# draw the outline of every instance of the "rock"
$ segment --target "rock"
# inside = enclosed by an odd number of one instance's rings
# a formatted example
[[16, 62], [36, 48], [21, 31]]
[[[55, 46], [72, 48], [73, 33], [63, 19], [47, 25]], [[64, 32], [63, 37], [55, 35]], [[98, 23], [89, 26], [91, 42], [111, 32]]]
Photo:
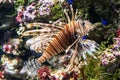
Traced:
[[14, 25], [15, 21], [15, 13], [14, 4], [14, 0], [0, 0], [0, 29], [6, 29], [4, 30], [8, 29]]
[[14, 6], [14, 0], [0, 0], [0, 10], [2, 7], [6, 8], [10, 8]]

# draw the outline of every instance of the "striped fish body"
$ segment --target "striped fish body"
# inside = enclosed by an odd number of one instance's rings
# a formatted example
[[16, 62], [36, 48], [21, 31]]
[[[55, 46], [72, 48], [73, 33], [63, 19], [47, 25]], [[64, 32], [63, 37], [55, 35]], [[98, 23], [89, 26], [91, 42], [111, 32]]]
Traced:
[[55, 37], [53, 37], [53, 39], [49, 42], [42, 55], [39, 59], [38, 57], [39, 62], [41, 63], [54, 56], [60, 53], [65, 51], [76, 39], [78, 37], [75, 36], [76, 32], [75, 26], [76, 26], [74, 22], [75, 21], [71, 21], [70, 23], [65, 25], [63, 29], [57, 33]]

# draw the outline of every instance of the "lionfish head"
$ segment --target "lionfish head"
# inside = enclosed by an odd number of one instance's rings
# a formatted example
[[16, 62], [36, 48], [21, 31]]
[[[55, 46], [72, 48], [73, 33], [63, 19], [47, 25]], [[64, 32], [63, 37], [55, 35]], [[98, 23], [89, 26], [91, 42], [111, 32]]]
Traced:
[[75, 27], [76, 25], [76, 31], [78, 34], [78, 35], [82, 36], [87, 35], [88, 32], [94, 28], [91, 23], [87, 20], [83, 20], [79, 19], [76, 21]]

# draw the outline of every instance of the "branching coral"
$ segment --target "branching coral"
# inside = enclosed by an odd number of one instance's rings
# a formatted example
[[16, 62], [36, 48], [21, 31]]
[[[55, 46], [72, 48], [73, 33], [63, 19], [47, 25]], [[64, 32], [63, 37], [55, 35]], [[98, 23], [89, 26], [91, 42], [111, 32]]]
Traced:
[[20, 23], [29, 22], [33, 21], [33, 19], [34, 21], [36, 17], [36, 19], [40, 16], [45, 16], [50, 15], [51, 10], [51, 6], [55, 5], [56, 3], [54, 0], [50, 1], [52, 0], [48, 1], [44, 0], [38, 0], [40, 1], [33, 2], [29, 5], [26, 7], [23, 6], [19, 6], [18, 10], [18, 14], [16, 18], [16, 21]]
[[[115, 44], [111, 45], [111, 48], [107, 48], [106, 50], [102, 52], [100, 59], [101, 60], [101, 64], [105, 66], [103, 67], [106, 67], [106, 69], [108, 72], [112, 72], [116, 70], [120, 64], [119, 60], [120, 62], [120, 38], [118, 37], [116, 38], [114, 38], [114, 43]], [[119, 32], [117, 32], [117, 37], [119, 34]]]

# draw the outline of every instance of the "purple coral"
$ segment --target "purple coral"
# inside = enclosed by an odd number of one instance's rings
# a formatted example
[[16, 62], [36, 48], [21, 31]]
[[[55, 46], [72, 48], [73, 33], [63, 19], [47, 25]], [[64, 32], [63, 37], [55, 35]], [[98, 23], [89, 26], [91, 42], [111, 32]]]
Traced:
[[35, 3], [31, 3], [30, 5], [26, 7], [26, 9], [23, 14], [23, 19], [26, 21], [34, 20], [35, 18], [36, 16], [37, 18], [36, 12], [37, 14]]
[[118, 37], [119, 38], [114, 38], [115, 42], [113, 45], [113, 46], [112, 50], [111, 50], [116, 57], [120, 57], [120, 49], [119, 51], [120, 47], [120, 38]]
[[120, 51], [114, 51], [114, 55], [117, 57], [120, 57]]
[[101, 59], [101, 64], [104, 65], [110, 65], [108, 64], [112, 63], [116, 61], [116, 57], [111, 53], [107, 52], [109, 51], [104, 51], [104, 52], [101, 56], [100, 61]]
[[112, 44], [112, 48], [108, 49], [107, 49], [102, 53], [101, 57], [101, 61], [102, 65], [109, 65], [111, 63], [117, 62], [116, 61], [120, 56], [120, 49], [119, 51], [120, 47], [120, 38], [118, 37], [113, 39], [115, 40], [115, 41], [113, 45]]
[[51, 5], [52, 7], [55, 3], [54, 0], [46, 0], [48, 1], [44, 0], [39, 0], [39, 3], [43, 4], [39, 7], [39, 13], [41, 16], [45, 15], [49, 15], [51, 11], [50, 7], [51, 9]]
[[52, 7], [55, 3], [54, 0], [39, 0], [39, 1], [35, 3], [36, 2], [32, 2], [29, 6], [25, 7], [21, 6], [23, 7], [20, 6], [18, 9], [18, 14], [16, 18], [16, 21], [20, 23], [25, 22], [29, 22], [33, 20], [39, 16], [40, 15], [41, 16], [50, 15], [51, 9], [51, 5]]
[[106, 58], [101, 61], [102, 65], [108, 65], [109, 63], [107, 59]]
[[36, 16], [37, 18], [37, 13], [35, 3], [34, 2], [32, 3], [28, 6], [26, 8], [22, 6], [21, 5], [18, 9], [18, 14], [16, 18], [16, 21], [20, 23], [26, 21], [30, 21], [35, 19]]

